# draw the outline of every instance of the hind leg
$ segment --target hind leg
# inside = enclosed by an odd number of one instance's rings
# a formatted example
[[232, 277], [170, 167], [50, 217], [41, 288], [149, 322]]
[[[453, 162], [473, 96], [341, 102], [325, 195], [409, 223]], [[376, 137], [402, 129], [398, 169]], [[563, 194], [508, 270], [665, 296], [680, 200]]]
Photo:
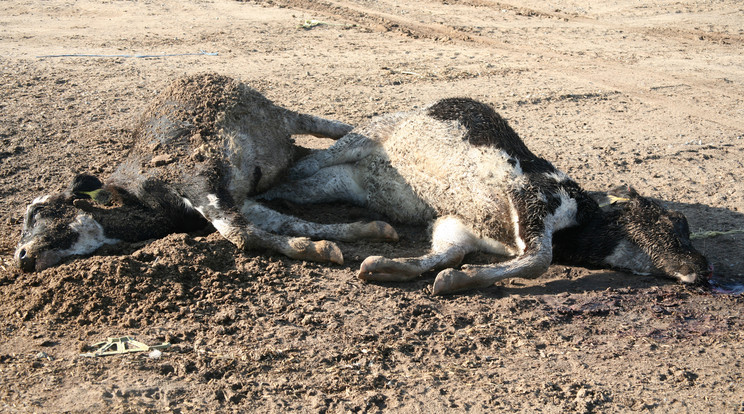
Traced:
[[352, 164], [366, 157], [376, 151], [382, 151], [382, 145], [391, 135], [399, 122], [407, 117], [407, 113], [394, 113], [375, 118], [364, 128], [356, 129], [348, 133], [331, 146], [325, 150], [315, 152], [299, 161], [290, 170], [289, 175], [291, 179], [298, 179], [308, 177], [322, 169], [330, 166], [344, 164]]
[[308, 134], [320, 137], [325, 137], [335, 139], [339, 139], [351, 131], [354, 128], [350, 125], [337, 121], [323, 118], [308, 114], [296, 113], [296, 117], [293, 118], [288, 116], [287, 118], [294, 121], [290, 128], [290, 134]]
[[343, 201], [362, 206], [367, 204], [367, 196], [365, 191], [355, 179], [354, 166], [347, 164], [340, 164], [320, 169], [312, 176], [296, 181], [289, 182], [277, 185], [256, 198], [268, 200], [279, 199], [288, 200], [300, 204], [306, 204]]
[[352, 132], [347, 134], [342, 138], [327, 149], [314, 152], [298, 161], [289, 171], [289, 178], [295, 180], [309, 177], [325, 168], [345, 164], [351, 164], [362, 159], [379, 147], [379, 143], [366, 137], [366, 136]]
[[343, 256], [339, 248], [333, 243], [325, 240], [313, 241], [305, 237], [291, 237], [273, 234], [263, 230], [246, 219], [232, 204], [230, 200], [222, 199], [213, 193], [207, 193], [203, 195], [185, 199], [214, 226], [221, 235], [241, 249], [246, 250], [261, 248], [281, 253], [291, 258], [305, 260], [323, 262], [343, 263]]
[[323, 224], [306, 221], [298, 218], [280, 213], [262, 205], [254, 200], [246, 200], [241, 208], [241, 212], [254, 224], [262, 229], [273, 233], [289, 235], [304, 236], [316, 239], [328, 239], [346, 241], [368, 240], [373, 241], [398, 241], [398, 236], [393, 227], [381, 221], [328, 224]]

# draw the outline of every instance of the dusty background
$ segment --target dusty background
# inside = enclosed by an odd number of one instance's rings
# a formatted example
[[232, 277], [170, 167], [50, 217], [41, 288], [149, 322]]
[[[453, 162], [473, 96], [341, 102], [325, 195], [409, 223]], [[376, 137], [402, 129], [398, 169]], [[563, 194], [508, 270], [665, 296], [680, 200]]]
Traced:
[[[742, 295], [691, 289], [658, 278], [556, 266], [538, 281], [517, 280], [463, 295], [442, 298], [428, 296], [432, 274], [417, 282], [395, 285], [363, 284], [353, 276], [361, 260], [369, 254], [405, 255], [425, 250], [423, 230], [399, 226], [403, 239], [397, 245], [341, 244], [348, 263], [330, 267], [259, 252], [241, 253], [214, 234], [179, 234], [155, 241], [111, 247], [37, 274], [21, 274], [11, 263], [25, 205], [37, 195], [64, 189], [77, 171], [108, 175], [125, 155], [127, 132], [147, 101], [177, 75], [213, 70], [248, 82], [281, 105], [357, 124], [376, 114], [424, 105], [442, 97], [469, 96], [494, 104], [533, 149], [593, 191], [626, 182], [686, 213], [694, 231], [744, 229], [744, 6], [738, 1], [525, 1], [506, 3], [486, 0], [402, 1], [383, 0], [333, 1], [278, 0], [262, 2], [161, 0], [157, 1], [0, 1], [0, 374], [0, 412], [198, 412], [229, 411], [374, 412], [516, 411], [521, 412], [744, 412]], [[715, 264], [717, 284], [739, 291], [744, 281], [744, 234], [699, 239], [695, 244]], [[78, 357], [87, 343], [127, 334], [147, 343], [173, 342], [158, 360], [140, 354], [94, 359]], [[368, 214], [355, 208], [284, 208], [318, 220], [357, 219]], [[42, 57], [73, 54], [110, 55], [189, 55], [158, 57]], [[298, 27], [311, 18], [325, 24]]]

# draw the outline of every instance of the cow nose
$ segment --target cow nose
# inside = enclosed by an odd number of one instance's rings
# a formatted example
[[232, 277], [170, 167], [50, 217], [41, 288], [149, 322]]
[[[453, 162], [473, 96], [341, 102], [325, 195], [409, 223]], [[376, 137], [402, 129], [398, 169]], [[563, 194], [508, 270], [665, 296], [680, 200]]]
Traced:
[[33, 272], [35, 269], [36, 259], [32, 253], [25, 247], [21, 247], [16, 254], [16, 260], [18, 265], [22, 271], [27, 272]]
[[708, 284], [711, 272], [710, 267], [706, 262], [704, 267], [701, 263], [688, 264], [690, 263], [681, 265], [677, 270], [676, 273], [682, 282], [683, 282], [695, 285], [704, 285]]

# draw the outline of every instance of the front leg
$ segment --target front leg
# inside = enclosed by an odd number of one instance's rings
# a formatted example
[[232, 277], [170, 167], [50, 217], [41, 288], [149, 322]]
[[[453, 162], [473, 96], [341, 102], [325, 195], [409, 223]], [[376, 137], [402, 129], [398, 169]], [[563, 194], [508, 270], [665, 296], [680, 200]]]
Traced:
[[432, 233], [432, 245], [430, 253], [419, 257], [390, 259], [380, 256], [372, 256], [365, 259], [360, 267], [358, 278], [367, 281], [407, 281], [415, 278], [427, 271], [440, 268], [456, 266], [462, 261], [465, 255], [479, 249], [479, 238], [458, 218], [451, 215], [437, 220]]
[[382, 256], [372, 256], [368, 257], [362, 262], [357, 277], [361, 280], [367, 281], [396, 282], [402, 282], [411, 280], [430, 270], [458, 265], [469, 251], [468, 246], [462, 246], [454, 245], [442, 251], [433, 251], [421, 257], [388, 259]]
[[231, 201], [219, 197], [215, 194], [207, 194], [203, 199], [187, 200], [191, 205], [211, 223], [220, 234], [242, 250], [250, 250], [260, 248], [278, 252], [295, 259], [322, 262], [331, 262], [339, 264], [343, 264], [343, 256], [339, 248], [333, 243], [325, 240], [313, 241], [304, 237], [291, 237], [276, 235], [265, 231], [250, 223], [237, 209], [233, 207]]
[[460, 270], [449, 268], [442, 271], [438, 274], [433, 285], [432, 294], [437, 295], [451, 294], [466, 290], [489, 287], [498, 281], [513, 277], [528, 278], [535, 278], [545, 273], [552, 261], [552, 245], [550, 232], [545, 232], [541, 237], [531, 244], [523, 254], [514, 259], [501, 263], [482, 266], [467, 266]]

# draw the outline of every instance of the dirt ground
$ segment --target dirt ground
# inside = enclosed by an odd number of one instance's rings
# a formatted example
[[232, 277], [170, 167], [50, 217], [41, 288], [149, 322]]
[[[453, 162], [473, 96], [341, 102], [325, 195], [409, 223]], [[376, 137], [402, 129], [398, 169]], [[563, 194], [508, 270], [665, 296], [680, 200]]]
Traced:
[[[263, 252], [241, 252], [215, 234], [175, 234], [159, 240], [105, 247], [90, 257], [75, 258], [42, 272], [24, 275], [12, 262], [25, 205], [38, 195], [63, 190], [77, 172], [108, 175], [125, 156], [126, 136], [148, 100], [178, 75], [213, 71], [245, 80], [282, 106], [358, 124], [377, 114], [422, 106], [444, 97], [469, 96], [495, 105], [536, 153], [552, 161], [591, 191], [625, 183], [686, 213], [694, 232], [744, 230], [744, 8], [738, 0], [572, 1], [408, 0], [126, 1], [11, 0], [0, 3], [0, 373], [0, 412], [547, 412], [744, 412], [744, 322], [744, 233], [698, 238], [694, 244], [714, 263], [717, 290], [689, 288], [661, 278], [554, 265], [541, 279], [504, 282], [488, 289], [450, 297], [431, 297], [432, 275], [404, 284], [365, 284], [355, 278], [355, 270], [367, 255], [405, 256], [426, 250], [426, 230], [398, 224], [402, 239], [398, 244], [340, 244], [347, 262], [342, 266], [302, 262]], [[173, 344], [156, 359], [145, 353], [95, 358], [80, 357], [88, 344], [127, 334], [152, 345], [166, 340]], [[371, 219], [369, 212], [347, 206], [283, 207], [291, 212], [320, 221]], [[328, 145], [300, 137], [308, 145]]]

